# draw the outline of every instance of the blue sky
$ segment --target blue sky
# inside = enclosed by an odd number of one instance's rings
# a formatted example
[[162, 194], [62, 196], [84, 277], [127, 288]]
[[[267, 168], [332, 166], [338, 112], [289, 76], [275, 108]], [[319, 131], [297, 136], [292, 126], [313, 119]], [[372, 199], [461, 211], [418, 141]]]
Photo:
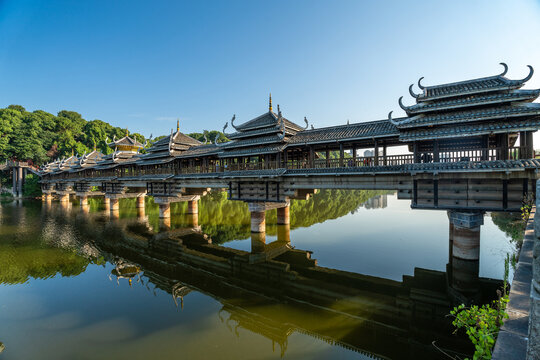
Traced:
[[317, 127], [382, 119], [393, 109], [395, 117], [403, 114], [396, 101], [403, 94], [407, 105], [413, 102], [406, 89], [422, 75], [426, 86], [501, 73], [501, 60], [509, 65], [508, 78], [523, 78], [528, 72], [526, 65], [533, 65], [537, 72], [526, 88], [540, 88], [540, 2], [528, 0], [496, 1], [300, 1], [110, 1], [0, 0], [0, 107], [18, 103], [30, 110], [42, 109], [54, 113], [64, 109], [78, 111], [88, 120], [98, 119], [148, 135], [167, 134], [180, 117], [183, 132], [219, 129], [235, 114], [239, 124], [267, 111], [268, 92], [272, 91], [274, 106], [279, 103], [286, 117], [301, 124], [304, 115]]

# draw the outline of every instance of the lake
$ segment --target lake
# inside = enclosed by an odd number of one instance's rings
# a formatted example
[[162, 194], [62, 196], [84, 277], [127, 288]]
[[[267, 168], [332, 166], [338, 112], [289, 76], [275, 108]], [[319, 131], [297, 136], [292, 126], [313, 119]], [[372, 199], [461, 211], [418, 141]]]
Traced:
[[105, 211], [102, 199], [89, 199], [89, 207], [81, 208], [76, 200], [64, 207], [55, 202], [49, 205], [38, 201], [4, 202], [0, 204], [0, 338], [5, 347], [0, 359], [137, 359], [160, 358], [217, 359], [392, 359], [445, 358], [441, 350], [465, 357], [473, 352], [464, 334], [453, 334], [447, 315], [456, 299], [469, 298], [478, 303], [493, 299], [503, 277], [506, 254], [515, 252], [516, 246], [512, 239], [494, 223], [495, 214], [486, 213], [481, 231], [478, 291], [473, 294], [456, 294], [449, 286], [449, 225], [446, 211], [410, 210], [410, 201], [400, 200], [391, 192], [324, 190], [305, 201], [292, 201], [290, 211], [291, 225], [284, 228], [276, 225], [276, 210], [266, 212], [267, 234], [261, 250], [261, 239], [251, 239], [248, 204], [227, 200], [225, 193], [211, 193], [199, 200], [199, 216], [186, 215], [187, 204], [173, 203], [170, 221], [159, 220], [158, 205], [147, 197], [144, 211], [137, 210], [135, 199], [121, 199], [118, 218]]

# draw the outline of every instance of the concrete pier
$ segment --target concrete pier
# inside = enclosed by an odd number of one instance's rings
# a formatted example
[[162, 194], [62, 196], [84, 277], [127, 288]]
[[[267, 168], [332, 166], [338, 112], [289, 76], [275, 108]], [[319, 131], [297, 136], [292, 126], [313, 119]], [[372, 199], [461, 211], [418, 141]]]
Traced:
[[289, 225], [290, 223], [290, 205], [288, 205], [277, 209], [277, 224], [280, 225]]
[[68, 203], [69, 201], [69, 194], [57, 194], [59, 195], [59, 199], [60, 203]]
[[110, 198], [105, 197], [104, 199], [104, 203], [105, 211], [110, 211]]
[[198, 214], [198, 200], [190, 200], [192, 201], [188, 201], [188, 205], [187, 214]]
[[53, 198], [53, 195], [51, 194], [43, 194], [43, 201], [45, 201], [47, 203], [51, 203]]
[[290, 226], [289, 224], [281, 225], [278, 224], [277, 227], [277, 237], [278, 241], [289, 243], [290, 243]]
[[83, 207], [88, 206], [88, 197], [86, 196], [80, 196], [79, 198], [80, 206]]
[[164, 202], [166, 203], [159, 203], [159, 217], [162, 219], [170, 219], [170, 203], [168, 202]]
[[137, 197], [137, 202], [136, 206], [139, 210], [141, 208], [144, 209], [145, 207], [145, 196], [144, 194]]
[[117, 198], [111, 198], [109, 199], [110, 203], [110, 208], [111, 212], [115, 211], [119, 211], [119, 199]]
[[251, 233], [265, 233], [266, 231], [265, 211], [261, 211], [252, 211], [250, 212], [251, 216]]
[[451, 283], [452, 288], [463, 293], [473, 293], [478, 291], [479, 271], [480, 239], [480, 228], [483, 223], [483, 213], [479, 212], [466, 212], [448, 211], [450, 231], [451, 263], [452, 272]]
[[138, 219], [142, 220], [143, 219], [146, 217], [145, 211], [145, 207], [137, 207], [137, 215]]

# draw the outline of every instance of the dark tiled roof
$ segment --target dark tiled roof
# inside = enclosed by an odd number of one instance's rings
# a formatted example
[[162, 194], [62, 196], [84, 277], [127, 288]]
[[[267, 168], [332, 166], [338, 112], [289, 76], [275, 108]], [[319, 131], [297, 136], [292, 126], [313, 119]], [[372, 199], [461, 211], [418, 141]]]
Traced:
[[236, 150], [219, 153], [219, 158], [224, 158], [242, 156], [251, 156], [267, 154], [272, 153], [276, 153], [282, 151], [287, 144], [277, 144], [279, 145], [274, 145], [259, 147], [242, 148]]
[[512, 80], [500, 75], [469, 80], [432, 86], [428, 86], [424, 88], [424, 92], [419, 95], [418, 100], [422, 101], [438, 99], [463, 95], [475, 94], [492, 91], [496, 91], [520, 88], [528, 79], [520, 80]]
[[[239, 132], [244, 132], [250, 130], [262, 128], [266, 127], [279, 126], [278, 121], [278, 115], [273, 112], [269, 111], [255, 118], [235, 127]], [[285, 126], [291, 129], [296, 131], [300, 131], [304, 129], [304, 128], [284, 118]]]
[[219, 147], [214, 144], [207, 144], [203, 145], [195, 146], [189, 148], [189, 149], [178, 154], [174, 153], [173, 154], [175, 157], [184, 158], [203, 156], [213, 155], [216, 154], [221, 151], [220, 147]]
[[[238, 132], [231, 134], [227, 134], [227, 136], [230, 140], [234, 140], [238, 139], [272, 134], [281, 133], [282, 129], [279, 125], [275, 126], [256, 129], [242, 132]], [[298, 131], [289, 129], [291, 128], [285, 126], [285, 131], [286, 135], [293, 135], [299, 132]]]
[[383, 137], [396, 136], [400, 133], [397, 128], [387, 120], [381, 120], [372, 122], [358, 123], [340, 126], [328, 127], [303, 131], [288, 139], [289, 145], [341, 141], [339, 140], [360, 139], [368, 139], [376, 137]]
[[128, 136], [126, 136], [109, 144], [110, 147], [121, 145], [124, 146], [133, 146], [142, 148], [143, 146], [142, 144], [135, 139], [132, 138]]
[[239, 147], [254, 146], [262, 144], [275, 143], [279, 143], [285, 141], [280, 136], [276, 134], [276, 135], [263, 136], [255, 138], [251, 138], [224, 143], [220, 148], [225, 150], [234, 149]]
[[534, 103], [510, 105], [468, 110], [466, 111], [457, 111], [439, 114], [422, 114], [400, 120], [397, 120], [398, 124], [398, 128], [402, 129], [409, 128], [437, 125], [486, 120], [535, 115], [540, 114], [540, 104]]
[[404, 110], [409, 114], [414, 114], [423, 113], [431, 111], [436, 111], [467, 107], [507, 102], [522, 101], [532, 101], [540, 95], [540, 89], [534, 90], [515, 90], [502, 92], [482, 94], [437, 101], [423, 102], [407, 107]]
[[429, 128], [417, 129], [410, 131], [400, 132], [400, 141], [415, 141], [429, 139], [446, 138], [483, 135], [488, 134], [503, 133], [519, 131], [536, 131], [540, 126], [540, 117], [536, 117], [536, 118], [519, 121], [492, 122], [470, 125], [450, 126]]

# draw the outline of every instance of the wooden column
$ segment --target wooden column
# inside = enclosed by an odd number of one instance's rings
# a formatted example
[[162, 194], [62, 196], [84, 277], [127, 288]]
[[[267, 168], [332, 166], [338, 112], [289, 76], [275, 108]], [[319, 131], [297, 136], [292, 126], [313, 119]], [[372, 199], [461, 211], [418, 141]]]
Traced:
[[356, 145], [353, 145], [352, 152], [353, 159], [353, 163], [354, 165], [352, 166], [357, 166], [356, 160], [357, 158], [357, 150]]
[[501, 160], [508, 160], [509, 158], [509, 146], [508, 142], [509, 138], [507, 133], [501, 135], [501, 143], [502, 153]]
[[330, 167], [330, 152], [327, 146], [326, 149], [326, 166], [327, 168]]
[[528, 158], [533, 158], [535, 157], [533, 143], [533, 133], [532, 131], [528, 131], [526, 132], [527, 150], [528, 154]]
[[339, 144], [340, 148], [339, 166], [342, 167], [344, 166], [344, 148], [342, 143]]
[[379, 165], [379, 151], [378, 142], [379, 141], [375, 140], [374, 149], [374, 165], [377, 166]]
[[440, 161], [439, 148], [439, 142], [438, 140], [434, 140], [433, 147], [433, 160], [434, 162], [438, 162]]
[[309, 148], [309, 166], [310, 168], [314, 168], [314, 153], [313, 146], [310, 145]]
[[386, 166], [387, 164], [387, 147], [386, 142], [383, 142], [383, 165]]
[[418, 163], [419, 161], [418, 150], [418, 146], [417, 142], [414, 142], [413, 145], [413, 151], [414, 163]]

